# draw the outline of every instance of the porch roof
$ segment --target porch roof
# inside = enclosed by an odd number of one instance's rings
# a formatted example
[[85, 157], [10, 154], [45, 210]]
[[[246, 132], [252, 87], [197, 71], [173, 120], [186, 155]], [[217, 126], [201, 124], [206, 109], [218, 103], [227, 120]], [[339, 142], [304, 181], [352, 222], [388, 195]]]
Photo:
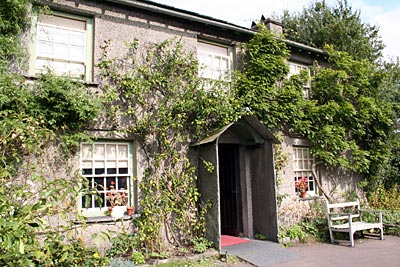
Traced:
[[197, 146], [213, 142], [217, 140], [220, 136], [230, 128], [234, 126], [234, 130], [239, 136], [246, 137], [247, 139], [251, 138], [253, 142], [260, 144], [264, 142], [264, 140], [272, 140], [272, 142], [276, 144], [280, 143], [278, 139], [254, 116], [247, 115], [244, 116], [236, 122], [231, 123], [221, 128], [211, 132], [208, 136], [193, 145], [193, 146]]

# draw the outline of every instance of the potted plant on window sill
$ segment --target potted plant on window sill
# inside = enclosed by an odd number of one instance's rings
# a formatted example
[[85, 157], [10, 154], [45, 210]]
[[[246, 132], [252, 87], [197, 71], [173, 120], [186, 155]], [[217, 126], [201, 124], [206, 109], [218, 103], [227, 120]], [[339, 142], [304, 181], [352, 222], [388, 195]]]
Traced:
[[307, 177], [303, 177], [299, 179], [295, 182], [295, 187], [299, 190], [300, 194], [300, 198], [304, 198], [307, 197], [308, 179]]
[[117, 219], [122, 218], [127, 210], [128, 197], [127, 193], [123, 191], [119, 191], [115, 190], [114, 183], [112, 182], [110, 187], [110, 191], [107, 194], [107, 195], [106, 199], [110, 206], [109, 207], [109, 211], [111, 216], [115, 219]]

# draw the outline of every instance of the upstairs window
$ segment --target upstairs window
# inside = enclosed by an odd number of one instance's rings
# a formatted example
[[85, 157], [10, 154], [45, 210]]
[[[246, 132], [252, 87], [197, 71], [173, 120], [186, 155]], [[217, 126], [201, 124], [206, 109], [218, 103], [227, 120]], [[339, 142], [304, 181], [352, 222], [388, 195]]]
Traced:
[[199, 76], [206, 79], [215, 80], [221, 80], [226, 82], [230, 82], [231, 78], [232, 60], [231, 61], [232, 55], [231, 48], [227, 46], [217, 45], [209, 43], [203, 42], [197, 42], [197, 50], [198, 60], [200, 64], [199, 71]]
[[[300, 179], [305, 177], [308, 181], [308, 185], [307, 192], [310, 195], [315, 195], [315, 182], [314, 178], [312, 174], [312, 166], [314, 163], [314, 159], [311, 153], [310, 148], [306, 147], [294, 147], [293, 151], [294, 169], [294, 182], [298, 181]], [[297, 187], [296, 189], [296, 193], [299, 193], [299, 189]]]
[[[132, 148], [130, 143], [98, 142], [91, 144], [85, 143], [81, 144], [81, 160], [80, 165], [82, 173], [88, 184], [87, 192], [83, 193], [81, 199], [81, 208], [84, 213], [96, 213], [100, 215], [109, 209], [109, 207], [118, 206], [132, 206], [133, 198], [133, 188], [132, 177], [133, 173], [132, 166]], [[92, 192], [97, 190], [97, 195]]]
[[34, 75], [49, 69], [59, 75], [64, 75], [88, 81], [92, 80], [93, 26], [93, 20], [84, 17], [55, 13], [50, 15], [46, 14], [40, 14], [36, 16], [36, 28], [33, 49], [32, 53], [33, 57], [31, 67], [31, 73]]
[[303, 72], [305, 72], [308, 78], [306, 82], [304, 83], [303, 88], [303, 93], [305, 98], [309, 98], [310, 89], [311, 87], [310, 68], [309, 66], [296, 63], [292, 62], [289, 62], [289, 77], [293, 75], [299, 75]]

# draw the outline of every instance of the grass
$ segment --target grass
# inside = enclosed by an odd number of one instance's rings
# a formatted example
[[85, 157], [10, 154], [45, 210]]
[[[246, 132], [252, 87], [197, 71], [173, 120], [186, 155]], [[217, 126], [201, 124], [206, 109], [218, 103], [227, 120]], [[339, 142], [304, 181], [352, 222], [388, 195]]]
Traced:
[[229, 265], [230, 264], [241, 262], [240, 261], [237, 257], [229, 255], [227, 257], [224, 255], [218, 255], [216, 256], [204, 257], [200, 259], [187, 259], [189, 258], [183, 259], [172, 260], [168, 261], [170, 262], [157, 264], [156, 266], [163, 267], [213, 267], [226, 266], [228, 260]]

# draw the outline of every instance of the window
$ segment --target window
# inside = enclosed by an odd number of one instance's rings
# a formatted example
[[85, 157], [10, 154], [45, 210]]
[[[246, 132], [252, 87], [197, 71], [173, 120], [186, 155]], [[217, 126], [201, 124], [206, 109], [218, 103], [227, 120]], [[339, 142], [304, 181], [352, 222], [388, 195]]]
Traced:
[[[289, 62], [289, 77], [293, 75], [298, 75], [302, 73], [300, 72], [306, 72], [308, 77], [311, 77], [310, 76], [310, 70], [309, 66], [291, 62]], [[309, 98], [310, 89], [311, 85], [311, 81], [310, 78], [308, 78], [308, 80], [304, 83], [304, 87], [303, 92], [305, 98]]]
[[232, 63], [231, 56], [232, 52], [230, 48], [226, 46], [221, 46], [203, 42], [197, 42], [197, 50], [198, 58], [200, 65], [199, 74], [201, 78], [216, 80], [220, 80], [230, 82], [231, 76]]
[[[307, 192], [311, 195], [315, 194], [315, 183], [314, 178], [312, 174], [312, 164], [314, 163], [314, 159], [312, 155], [311, 154], [310, 148], [304, 147], [296, 147], [293, 149], [294, 161], [294, 182], [298, 181], [301, 178], [306, 177], [308, 180], [308, 185]], [[300, 192], [299, 191], [296, 187], [296, 192]]]
[[118, 203], [117, 206], [131, 206], [133, 201], [132, 166], [132, 148], [130, 143], [97, 142], [92, 144], [85, 143], [81, 144], [81, 149], [80, 153], [81, 159], [80, 163], [82, 174], [87, 180], [88, 184], [88, 191], [96, 189], [98, 194], [86, 194], [82, 193], [81, 200], [81, 207], [84, 212], [106, 212], [111, 205], [108, 195], [118, 193], [124, 197], [127, 203]]
[[34, 75], [43, 71], [48, 68], [57, 74], [61, 75], [65, 75], [89, 81], [92, 79], [93, 21], [94, 20], [77, 16], [55, 13], [50, 15], [42, 14], [35, 16], [36, 22], [35, 35], [32, 54], [31, 70], [31, 74]]

